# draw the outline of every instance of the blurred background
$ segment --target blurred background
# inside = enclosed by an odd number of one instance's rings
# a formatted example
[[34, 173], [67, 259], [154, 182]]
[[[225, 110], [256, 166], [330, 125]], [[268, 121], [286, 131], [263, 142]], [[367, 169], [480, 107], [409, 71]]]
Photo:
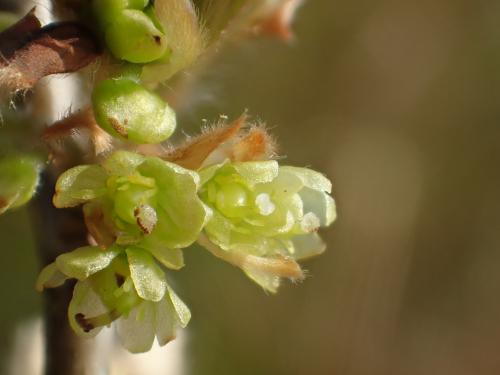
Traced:
[[[304, 264], [309, 276], [300, 286], [286, 283], [276, 296], [267, 295], [236, 269], [196, 247], [186, 250], [186, 269], [171, 275], [180, 294], [194, 315], [184, 337], [184, 375], [357, 375], [500, 374], [500, 2], [489, 0], [374, 0], [310, 0], [300, 9], [294, 26], [296, 38], [289, 45], [273, 39], [260, 39], [224, 49], [193, 90], [194, 97], [182, 110], [180, 122], [191, 135], [198, 131], [202, 119], [213, 120], [223, 113], [233, 119], [247, 108], [254, 119], [264, 120], [278, 140], [285, 163], [312, 167], [325, 173], [333, 181], [339, 216], [333, 227], [322, 233], [328, 244], [327, 253]], [[41, 299], [33, 289], [38, 267], [27, 212], [19, 211], [0, 217], [0, 265], [0, 363], [8, 364], [20, 327], [38, 317]]]

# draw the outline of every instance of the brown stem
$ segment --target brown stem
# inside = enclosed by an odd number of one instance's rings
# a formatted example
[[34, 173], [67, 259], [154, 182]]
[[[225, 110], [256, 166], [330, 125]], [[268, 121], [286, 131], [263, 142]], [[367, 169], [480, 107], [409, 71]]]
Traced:
[[[93, 62], [100, 54], [98, 42], [89, 30], [75, 22], [55, 23], [42, 27], [34, 12], [30, 11], [26, 16], [10, 28], [0, 33], [0, 98], [11, 97], [14, 92], [31, 88], [36, 84], [39, 79], [49, 74], [74, 72]], [[59, 288], [44, 291], [45, 368], [44, 375], [78, 375], [102, 373], [101, 369], [93, 371], [96, 367], [95, 361], [89, 359], [89, 343], [75, 335], [69, 325], [67, 314], [68, 305], [72, 296], [74, 282], [68, 281]], [[56, 174], [52, 165], [43, 174], [40, 186], [30, 208], [34, 233], [37, 239], [36, 243], [41, 265], [43, 266], [53, 261], [59, 254], [87, 244], [86, 238], [87, 234], [81, 210], [75, 209], [57, 210], [52, 204]], [[50, 111], [50, 105], [37, 108], [35, 106], [31, 114], [34, 126], [38, 124], [45, 113]], [[12, 6], [21, 7], [27, 1], [21, 0], [0, 0], [0, 9], [12, 9]], [[35, 95], [41, 97], [47, 96], [49, 86], [45, 85], [37, 90]]]
[[[45, 375], [78, 375], [85, 374], [85, 367], [90, 364], [85, 363], [85, 344], [74, 334], [69, 325], [67, 317], [67, 310], [72, 294], [74, 283], [66, 282], [66, 284], [56, 289], [49, 289], [44, 292], [45, 346]], [[86, 245], [86, 230], [81, 211], [72, 209], [58, 210], [51, 203], [55, 182], [53, 175], [49, 172], [45, 172], [40, 190], [31, 207], [34, 228], [37, 238], [38, 252], [43, 265], [50, 263], [61, 253]]]

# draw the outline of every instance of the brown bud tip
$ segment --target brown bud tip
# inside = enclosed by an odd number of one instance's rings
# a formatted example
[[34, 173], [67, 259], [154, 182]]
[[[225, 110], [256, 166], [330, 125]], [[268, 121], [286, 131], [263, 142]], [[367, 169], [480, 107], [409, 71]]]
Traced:
[[257, 28], [258, 33], [265, 35], [272, 36], [288, 41], [293, 38], [293, 33], [291, 26], [296, 10], [301, 4], [303, 0], [283, 0], [281, 5], [267, 17], [261, 21]]

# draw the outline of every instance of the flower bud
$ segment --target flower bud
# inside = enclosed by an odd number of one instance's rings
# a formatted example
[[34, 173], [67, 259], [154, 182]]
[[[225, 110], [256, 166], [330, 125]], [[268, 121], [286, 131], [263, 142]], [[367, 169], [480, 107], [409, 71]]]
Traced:
[[134, 63], [145, 63], [157, 60], [162, 57], [167, 53], [168, 49], [166, 38], [164, 34], [157, 28], [153, 20], [145, 13], [139, 10], [128, 9], [120, 12], [107, 27], [105, 31], [105, 35], [106, 43], [111, 52], [116, 58]]
[[172, 135], [176, 127], [176, 119], [175, 112], [158, 96], [134, 81], [126, 78], [108, 79], [99, 83], [94, 90], [92, 97], [93, 106], [97, 122], [108, 133], [116, 137], [139, 143], [160, 143]]

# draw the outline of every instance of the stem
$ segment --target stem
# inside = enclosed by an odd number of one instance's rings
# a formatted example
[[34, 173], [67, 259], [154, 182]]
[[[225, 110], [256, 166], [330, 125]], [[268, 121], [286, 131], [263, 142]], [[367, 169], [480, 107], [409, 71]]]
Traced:
[[[55, 23], [42, 27], [36, 17], [30, 12], [23, 20], [1, 34], [0, 49], [2, 53], [0, 64], [3, 73], [2, 78], [8, 77], [5, 87], [15, 90], [33, 87], [40, 78], [50, 74], [76, 71], [94, 61], [99, 53], [98, 43], [93, 34], [80, 24], [71, 22]], [[105, 373], [104, 359], [95, 358], [91, 347], [94, 343], [77, 337], [71, 329], [67, 317], [67, 309], [72, 296], [74, 282], [68, 281], [62, 286], [44, 291], [45, 363], [44, 375], [77, 375]], [[33, 225], [41, 266], [54, 261], [56, 257], [62, 253], [87, 245], [87, 233], [81, 209], [72, 209], [58, 210], [51, 204], [57, 174], [53, 165], [43, 173], [38, 193], [30, 206]], [[42, 119], [53, 110], [46, 99], [43, 106], [33, 106], [31, 115], [34, 129], [40, 127]], [[19, 8], [28, 1], [22, 0], [0, 0], [0, 10]], [[50, 98], [50, 84], [37, 88], [35, 98]], [[37, 4], [51, 9], [49, 0], [40, 0]], [[18, 78], [13, 80], [13, 87], [9, 86], [10, 76]], [[71, 157], [66, 157], [63, 161], [71, 163]]]
[[[44, 294], [45, 346], [45, 375], [80, 375], [86, 373], [85, 368], [86, 364], [85, 343], [73, 333], [69, 325], [67, 317], [67, 310], [72, 294], [74, 283], [68, 281], [62, 287], [46, 290]], [[45, 172], [42, 178], [42, 184], [38, 194], [31, 207], [34, 228], [37, 239], [38, 251], [42, 264], [45, 265], [53, 261], [59, 254], [87, 244], [85, 227], [81, 211], [77, 209], [58, 210], [51, 203], [55, 183], [55, 179], [49, 172]]]

